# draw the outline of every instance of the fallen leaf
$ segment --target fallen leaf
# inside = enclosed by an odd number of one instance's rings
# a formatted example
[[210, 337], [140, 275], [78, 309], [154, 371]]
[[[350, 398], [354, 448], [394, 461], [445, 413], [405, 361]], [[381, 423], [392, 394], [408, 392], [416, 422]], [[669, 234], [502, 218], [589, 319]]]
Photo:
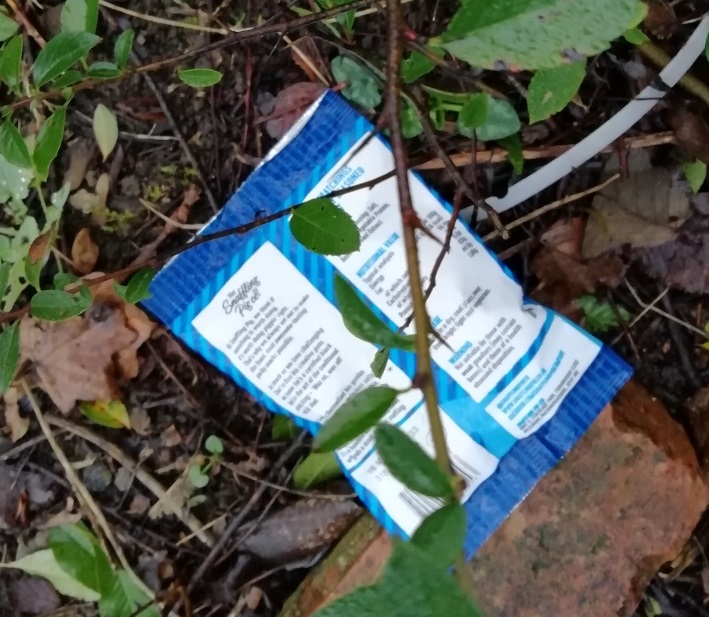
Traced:
[[559, 220], [543, 233], [540, 240], [544, 245], [559, 252], [569, 256], [576, 260], [580, 260], [581, 256], [585, 225], [583, 219], [577, 216], [570, 219]]
[[145, 496], [139, 493], [138, 492], [132, 500], [130, 505], [128, 509], [128, 514], [137, 516], [141, 516], [147, 512], [150, 507], [150, 500]]
[[68, 182], [72, 191], [78, 189], [83, 182], [85, 177], [89, 162], [92, 156], [92, 149], [89, 145], [88, 141], [80, 138], [71, 143], [68, 147], [68, 155], [69, 159], [68, 166], [64, 174], [64, 182]]
[[709, 126], [702, 116], [699, 112], [695, 112], [687, 106], [682, 105], [674, 108], [671, 118], [671, 124], [677, 144], [689, 154], [693, 157], [697, 158], [709, 165]]
[[82, 414], [95, 423], [108, 428], [131, 428], [129, 416], [126, 408], [122, 401], [117, 400], [105, 401], [99, 400], [90, 402], [83, 402], [79, 404], [79, 408]]
[[4, 412], [6, 426], [10, 431], [10, 440], [14, 443], [20, 440], [28, 431], [30, 424], [30, 420], [21, 416], [19, 410], [17, 388], [11, 387], [5, 393], [3, 398], [5, 403]]
[[160, 441], [163, 446], [169, 448], [174, 447], [182, 443], [182, 437], [178, 431], [174, 424], [171, 424], [168, 428], [164, 430], [160, 437]]
[[166, 490], [164, 495], [152, 506], [148, 512], [148, 517], [153, 520], [158, 519], [166, 515], [172, 515], [185, 510], [188, 502], [193, 493], [194, 488], [187, 475], [187, 470]]
[[329, 66], [323, 59], [315, 42], [310, 35], [306, 35], [293, 42], [290, 46], [291, 52], [291, 56], [296, 65], [303, 70], [310, 81], [315, 82], [319, 82], [319, 76], [314, 72], [313, 68], [321, 75], [326, 78], [330, 76]]
[[53, 232], [50, 230], [39, 236], [31, 243], [28, 253], [29, 261], [33, 265], [45, 257], [50, 240]]
[[86, 227], [80, 230], [75, 237], [71, 250], [71, 258], [77, 271], [81, 274], [87, 274], [93, 271], [99, 256], [99, 246], [92, 240], [90, 229]]
[[672, 6], [665, 0], [644, 0], [647, 7], [647, 11], [643, 20], [643, 24], [651, 34], [658, 38], [662, 39], [670, 37], [678, 28], [679, 22]]
[[86, 214], [92, 215], [95, 214], [101, 214], [106, 207], [108, 194], [110, 187], [110, 175], [103, 172], [96, 182], [95, 192], [91, 192], [85, 189], [81, 189], [77, 191], [69, 197], [69, 203], [75, 208]]
[[299, 82], [286, 87], [277, 94], [273, 113], [269, 117], [266, 123], [266, 131], [273, 139], [280, 139], [295, 123], [306, 109], [325, 91], [325, 87], [320, 83], [304, 82]]
[[22, 613], [34, 615], [38, 615], [51, 612], [55, 610], [61, 606], [61, 601], [54, 587], [44, 578], [24, 576], [11, 582], [8, 589], [10, 602], [13, 609]]

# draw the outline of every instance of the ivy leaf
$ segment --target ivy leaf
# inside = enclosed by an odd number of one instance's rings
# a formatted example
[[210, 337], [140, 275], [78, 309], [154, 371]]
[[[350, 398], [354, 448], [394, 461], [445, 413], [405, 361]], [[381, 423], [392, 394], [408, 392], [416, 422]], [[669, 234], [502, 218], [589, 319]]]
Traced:
[[131, 29], [127, 29], [120, 34], [116, 40], [114, 47], [114, 60], [116, 64], [120, 69], [124, 69], [126, 67], [133, 44], [134, 38], [134, 31]]
[[0, 42], [4, 41], [8, 39], [16, 33], [19, 27], [18, 23], [11, 17], [7, 15], [4, 11], [0, 10]]
[[118, 136], [118, 127], [116, 118], [112, 111], [107, 108], [103, 104], [99, 104], [95, 110], [93, 118], [93, 126], [94, 136], [105, 161], [113, 150], [117, 142]]
[[705, 181], [707, 173], [707, 167], [705, 163], [698, 159], [691, 162], [686, 162], [682, 165], [682, 169], [685, 176], [693, 193], [697, 194]]
[[107, 401], [81, 402], [79, 406], [81, 413], [94, 423], [109, 428], [124, 428], [131, 429], [131, 424], [129, 415], [125, 405], [120, 401], [115, 400]]
[[527, 98], [530, 124], [544, 120], [564, 109], [576, 94], [585, 76], [586, 66], [584, 61], [578, 61], [548, 69], [543, 69], [535, 73], [531, 80]]
[[459, 132], [466, 137], [472, 138], [475, 131], [485, 124], [488, 114], [488, 102], [490, 97], [485, 94], [473, 94], [465, 103], [459, 113], [457, 123]]
[[40, 51], [36, 59], [33, 70], [33, 78], [36, 86], [40, 87], [56, 78], [85, 56], [101, 39], [94, 34], [87, 32], [61, 32], [48, 41], [47, 45]]
[[85, 586], [65, 571], [59, 563], [50, 549], [45, 549], [27, 555], [17, 561], [6, 563], [0, 563], [0, 568], [16, 568], [32, 576], [37, 576], [47, 579], [60, 594], [88, 602], [95, 602], [100, 598], [100, 594], [94, 590]]
[[452, 565], [456, 557], [461, 554], [467, 530], [467, 518], [464, 508], [458, 504], [449, 504], [437, 510], [426, 518], [412, 536], [411, 542], [425, 553], [429, 559], [439, 565], [445, 567]]
[[224, 450], [224, 446], [221, 439], [214, 435], [210, 435], [205, 442], [205, 450], [211, 454], [218, 455], [223, 454]]
[[392, 475], [410, 489], [427, 496], [436, 497], [450, 497], [454, 495], [452, 485], [448, 476], [441, 470], [433, 459], [415, 442], [407, 435], [397, 427], [389, 424], [380, 424], [375, 429], [375, 440], [377, 452]]
[[508, 159], [512, 166], [514, 174], [518, 175], [522, 173], [524, 165], [524, 155], [519, 135], [516, 133], [509, 136], [498, 140], [499, 145], [503, 147], [508, 152]]
[[32, 168], [32, 161], [27, 146], [22, 136], [19, 131], [9, 119], [0, 126], [0, 154], [10, 163], [21, 168]]
[[81, 314], [91, 306], [91, 294], [85, 286], [83, 288], [88, 295], [88, 303], [86, 296], [80, 293], [70, 293], [58, 290], [46, 290], [40, 291], [33, 296], [30, 302], [30, 312], [33, 317], [37, 319], [49, 321], [62, 321]]
[[620, 325], [619, 316], [625, 322], [629, 321], [630, 315], [623, 307], [618, 307], [617, 313], [608, 301], [599, 302], [597, 298], [591, 295], [587, 295], [578, 298], [576, 302], [583, 312], [585, 316], [585, 326], [589, 331], [597, 333], [602, 333], [617, 327]]
[[155, 275], [155, 271], [150, 268], [142, 268], [132, 276], [127, 285], [122, 285], [115, 282], [114, 287], [117, 295], [130, 304], [134, 304], [152, 297], [152, 293], [149, 291], [149, 287]]
[[98, 61], [90, 65], [87, 70], [88, 77], [98, 79], [112, 79], [120, 76], [121, 71], [115, 63], [106, 61]]
[[[119, 570], [113, 578], [111, 587], [102, 595], [98, 603], [100, 617], [158, 617], [158, 612], [151, 600], [136, 584], [125, 570]], [[139, 612], [135, 612], [144, 605], [149, 605]]]
[[440, 38], [429, 41], [431, 45], [442, 47], [453, 55], [475, 66], [490, 69], [527, 69], [532, 70], [557, 66], [583, 55], [588, 56], [597, 54], [609, 47], [611, 41], [619, 37], [630, 27], [636, 25], [638, 16], [644, 10], [639, 0], [541, 0], [517, 0], [513, 2], [490, 2], [486, 0], [465, 0]]
[[64, 131], [66, 116], [66, 107], [58, 107], [46, 121], [39, 132], [33, 155], [34, 166], [38, 178], [45, 180], [47, 179], [49, 167], [57, 155], [61, 146]]
[[17, 35], [8, 41], [0, 52], [0, 82], [4, 82], [11, 89], [15, 89], [20, 82], [20, 74], [23, 49], [23, 39], [22, 35]]
[[498, 140], [518, 132], [521, 128], [521, 124], [516, 112], [509, 102], [486, 95], [488, 100], [487, 116], [485, 122], [481, 127], [477, 129], [477, 138], [484, 141]]
[[313, 486], [342, 475], [342, 470], [334, 452], [311, 452], [296, 468], [293, 475], [293, 483], [296, 489], [303, 490], [307, 490]]
[[298, 429], [291, 419], [283, 415], [278, 414], [274, 416], [271, 431], [271, 439], [275, 441], [286, 441], [292, 439], [296, 436]]
[[342, 404], [326, 421], [321, 427], [314, 440], [314, 449], [323, 452], [331, 451], [343, 446], [376, 424], [393, 404], [400, 392], [388, 386], [373, 386], [360, 391]]
[[290, 230], [296, 240], [308, 249], [316, 253], [327, 255], [340, 255], [350, 253], [359, 249], [360, 243], [360, 233], [355, 223], [349, 214], [337, 206], [331, 199], [323, 198], [318, 198], [304, 203], [295, 209], [290, 221]]
[[221, 72], [212, 69], [204, 68], [193, 68], [195, 69], [178, 70], [178, 78], [185, 84], [191, 87], [197, 88], [210, 87], [220, 82], [223, 76]]
[[390, 350], [387, 348], [383, 348], [378, 350], [375, 354], [374, 358], [370, 365], [372, 372], [377, 378], [381, 378], [386, 368], [389, 358]]
[[412, 105], [405, 101], [401, 111], [401, 120], [403, 136], [408, 139], [414, 138], [423, 133], [423, 126], [417, 110]]
[[[18, 366], [19, 356], [19, 328], [18, 323], [14, 323], [3, 330], [0, 334], [0, 394], [4, 394], [12, 383]], [[7, 279], [4, 284], [7, 285]]]
[[72, 31], [87, 32], [94, 34], [96, 30], [98, 18], [99, 0], [66, 0], [60, 16], [61, 28], [62, 32]]
[[401, 73], [402, 81], [407, 84], [411, 84], [434, 69], [436, 64], [431, 58], [419, 52], [414, 51], [406, 58], [401, 61]]
[[366, 108], [375, 108], [381, 103], [381, 93], [379, 84], [371, 72], [349, 57], [340, 55], [334, 58], [331, 63], [331, 67], [335, 80], [339, 83], [344, 82], [348, 84], [342, 91], [343, 96], [354, 103]]

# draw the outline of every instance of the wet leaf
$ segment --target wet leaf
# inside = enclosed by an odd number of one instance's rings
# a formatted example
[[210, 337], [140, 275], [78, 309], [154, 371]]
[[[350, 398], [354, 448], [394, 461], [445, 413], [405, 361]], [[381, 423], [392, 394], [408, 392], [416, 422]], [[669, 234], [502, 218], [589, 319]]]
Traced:
[[66, 32], [79, 31], [94, 34], [96, 30], [98, 18], [99, 0], [66, 0], [61, 12], [61, 31]]
[[684, 163], [682, 169], [691, 189], [694, 194], [698, 193], [706, 179], [707, 171], [707, 165], [702, 161], [696, 159], [693, 161]]
[[149, 287], [155, 275], [155, 271], [151, 268], [142, 268], [134, 274], [126, 286], [115, 283], [115, 290], [118, 296], [130, 304], [134, 304], [152, 297], [152, 293], [149, 291]]
[[453, 488], [449, 477], [441, 470], [433, 459], [412, 439], [396, 426], [385, 424], [379, 424], [375, 429], [375, 440], [377, 452], [392, 475], [410, 489], [427, 496], [436, 497], [453, 497]]
[[360, 297], [354, 287], [339, 274], [335, 274], [334, 283], [335, 296], [346, 328], [356, 337], [381, 347], [385, 347], [403, 349], [411, 352], [415, 350], [415, 340], [413, 335], [405, 335], [391, 329], [378, 317]]
[[99, 104], [95, 110], [93, 118], [93, 126], [94, 136], [105, 161], [114, 149], [118, 138], [118, 127], [116, 118], [112, 111], [107, 108], [102, 104]]
[[92, 240], [90, 228], [82, 228], [77, 234], [74, 239], [71, 250], [71, 258], [77, 271], [81, 274], [87, 274], [93, 271], [97, 262], [99, 255], [99, 246]]
[[400, 392], [388, 386], [371, 386], [359, 392], [344, 402], [325, 422], [321, 427], [314, 440], [314, 448], [322, 452], [331, 451], [341, 447], [375, 425], [380, 420], [395, 401]]
[[224, 451], [224, 447], [223, 443], [221, 439], [214, 435], [210, 435], [205, 442], [205, 450], [211, 454], [217, 455], [221, 455]]
[[266, 130], [271, 137], [279, 140], [293, 126], [307, 108], [325, 92], [326, 88], [321, 83], [300, 82], [288, 86], [281, 90], [275, 98], [273, 111], [266, 123]]
[[619, 37], [629, 28], [635, 26], [645, 13], [639, 0], [600, 0], [590, 3], [585, 0], [518, 0], [514, 2], [491, 3], [486, 0], [466, 0], [454, 16], [441, 38], [431, 40], [430, 44], [442, 47], [455, 56], [475, 66], [490, 69], [537, 69], [554, 67], [583, 55], [588, 56], [597, 54], [609, 47], [611, 41]]
[[91, 304], [90, 293], [88, 296], [78, 293], [70, 293], [58, 290], [43, 290], [35, 294], [30, 301], [30, 313], [34, 318], [47, 321], [63, 321], [81, 314], [88, 309]]
[[600, 301], [594, 296], [588, 295], [577, 298], [577, 302], [584, 314], [585, 318], [585, 327], [590, 331], [594, 333], [603, 333], [620, 326], [623, 322], [627, 323], [630, 318], [628, 311], [621, 307], [617, 307], [617, 311], [608, 301]]
[[0, 10], [0, 42], [4, 41], [11, 37], [18, 30], [19, 26], [17, 22], [11, 17], [4, 12], [5, 11]]
[[343, 96], [354, 103], [366, 108], [373, 108], [378, 106], [382, 101], [380, 85], [371, 72], [352, 59], [346, 56], [338, 56], [332, 60], [331, 67], [334, 78], [339, 83], [348, 83], [342, 91]]
[[33, 159], [37, 177], [42, 180], [46, 180], [50, 166], [56, 157], [61, 146], [63, 137], [66, 117], [66, 107], [58, 107], [47, 120], [42, 127], [37, 136], [37, 140], [33, 154]]
[[584, 61], [578, 61], [548, 69], [543, 69], [535, 73], [530, 82], [527, 98], [530, 124], [542, 121], [559, 112], [565, 108], [577, 93], [585, 76], [586, 66]]
[[486, 122], [488, 114], [488, 102], [491, 98], [485, 94], [472, 94], [464, 105], [458, 115], [458, 130], [464, 136], [472, 138], [476, 130], [483, 126]]
[[0, 127], [0, 154], [11, 164], [21, 168], [32, 168], [32, 161], [27, 146], [22, 136], [19, 131], [10, 120], [6, 120]]
[[358, 228], [349, 214], [335, 205], [331, 199], [323, 198], [317, 198], [300, 205], [294, 212], [290, 221], [290, 229], [295, 239], [308, 249], [316, 253], [328, 255], [340, 255], [350, 253], [359, 249], [360, 243], [360, 236]]
[[0, 53], [0, 82], [4, 82], [9, 88], [14, 90], [20, 84], [20, 75], [23, 46], [23, 39], [22, 35], [17, 35], [7, 42]]
[[467, 518], [464, 508], [458, 504], [451, 504], [442, 507], [426, 518], [415, 532], [411, 539], [412, 544], [423, 551], [430, 560], [440, 566], [447, 567], [453, 564], [456, 557], [461, 554], [467, 530]]
[[296, 488], [300, 490], [306, 490], [318, 484], [342, 476], [342, 470], [340, 465], [334, 452], [327, 452], [323, 453], [311, 452], [296, 468], [293, 475], [293, 483]]
[[487, 141], [501, 139], [518, 132], [521, 128], [521, 124], [516, 112], [512, 106], [506, 101], [486, 95], [488, 99], [487, 112], [485, 123], [477, 129], [477, 136], [480, 141]]
[[[119, 570], [113, 578], [111, 587], [103, 594], [98, 604], [101, 617], [158, 617], [159, 613], [156, 607], [150, 603], [150, 599], [136, 584], [125, 570]], [[136, 612], [139, 608], [148, 604], [144, 610]]]
[[197, 88], [210, 87], [220, 82], [223, 76], [220, 72], [212, 69], [204, 68], [193, 68], [195, 69], [178, 70], [178, 78], [185, 84], [191, 87]]
[[298, 429], [291, 418], [279, 414], [274, 416], [271, 432], [271, 438], [276, 441], [286, 441], [294, 438], [298, 434]]
[[89, 50], [95, 46], [101, 39], [94, 34], [87, 32], [61, 32], [48, 41], [47, 45], [38, 53], [33, 69], [33, 78], [36, 86], [40, 87], [56, 78], [80, 60], [85, 57]]
[[124, 404], [118, 400], [106, 401], [82, 402], [79, 406], [81, 413], [93, 422], [102, 426], [110, 428], [123, 428], [132, 429], [128, 412]]
[[370, 365], [370, 367], [373, 373], [377, 378], [381, 378], [386, 368], [389, 358], [390, 350], [387, 348], [383, 348], [378, 350], [375, 354], [374, 358]]
[[0, 394], [5, 393], [13, 382], [15, 374], [17, 370], [19, 361], [19, 345], [20, 337], [19, 324], [15, 323], [6, 327], [0, 334]]
[[120, 69], [124, 69], [126, 66], [132, 49], [134, 38], [134, 31], [131, 29], [127, 29], [120, 34], [116, 40], [114, 47], [114, 60], [116, 64]]

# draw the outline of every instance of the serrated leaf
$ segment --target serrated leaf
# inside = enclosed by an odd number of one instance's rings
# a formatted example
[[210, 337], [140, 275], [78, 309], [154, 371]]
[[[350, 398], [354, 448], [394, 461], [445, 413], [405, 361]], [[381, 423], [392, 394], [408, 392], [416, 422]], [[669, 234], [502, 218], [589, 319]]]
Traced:
[[431, 58], [419, 52], [414, 51], [406, 58], [401, 61], [401, 77], [403, 82], [407, 84], [411, 84], [434, 69], [436, 64]]
[[388, 386], [371, 386], [359, 392], [344, 402], [325, 422], [320, 428], [314, 440], [314, 449], [323, 452], [332, 451], [343, 446], [373, 426], [380, 420], [395, 401], [400, 392]]
[[458, 504], [450, 504], [442, 507], [427, 517], [418, 528], [412, 537], [411, 542], [425, 553], [430, 560], [443, 567], [447, 567], [453, 564], [456, 557], [461, 554], [467, 530], [467, 518], [464, 508]]
[[133, 44], [134, 38], [134, 31], [131, 29], [127, 29], [118, 36], [114, 45], [114, 60], [116, 64], [120, 69], [124, 69], [127, 64]]
[[74, 316], [81, 315], [91, 304], [90, 292], [87, 305], [86, 297], [78, 293], [70, 293], [58, 290], [44, 290], [36, 293], [32, 298], [30, 302], [30, 312], [33, 317], [37, 319], [49, 321], [62, 321]]
[[535, 73], [530, 82], [527, 99], [530, 124], [542, 121], [564, 109], [577, 93], [584, 78], [586, 69], [585, 61], [578, 61], [548, 69], [544, 69]]
[[501, 139], [509, 136], [520, 131], [521, 125], [518, 115], [509, 102], [486, 95], [488, 99], [487, 114], [485, 122], [476, 132], [479, 140], [486, 141]]
[[578, 298], [576, 302], [583, 312], [585, 316], [585, 326], [590, 332], [601, 333], [606, 332], [621, 325], [620, 317], [625, 322], [629, 321], [630, 315], [627, 310], [621, 307], [617, 307], [617, 312], [608, 301], [600, 301], [595, 297], [591, 295], [587, 295]]
[[33, 68], [33, 78], [36, 86], [40, 87], [56, 78], [80, 60], [85, 57], [89, 50], [95, 46], [101, 39], [94, 34], [87, 32], [61, 32], [48, 41], [47, 45], [39, 52]]
[[60, 20], [62, 32], [69, 31], [85, 31], [93, 34], [96, 30], [98, 18], [99, 0], [66, 0], [61, 12]]
[[23, 47], [23, 39], [22, 35], [17, 35], [7, 42], [0, 52], [0, 82], [4, 82], [9, 88], [14, 90], [20, 84], [20, 76]]
[[402, 349], [409, 351], [415, 351], [415, 338], [411, 335], [405, 335], [392, 330], [379, 318], [373, 312], [360, 297], [352, 285], [339, 274], [335, 274], [334, 281], [334, 287], [335, 295], [345, 326], [354, 336], [378, 346]]
[[115, 63], [106, 61], [98, 61], [90, 65], [87, 70], [88, 77], [96, 79], [112, 79], [118, 77], [121, 73], [121, 71]]
[[21, 168], [32, 168], [32, 161], [27, 146], [20, 132], [10, 120], [6, 120], [0, 127], [0, 154], [10, 163]]
[[386, 368], [389, 359], [390, 351], [388, 348], [382, 348], [377, 351], [370, 365], [372, 372], [377, 378], [381, 378]]
[[377, 452], [392, 475], [410, 489], [427, 496], [436, 497], [453, 497], [453, 488], [449, 478], [438, 466], [434, 460], [415, 442], [395, 425], [381, 424], [375, 428], [375, 440]]
[[66, 596], [89, 602], [95, 602], [100, 598], [100, 594], [82, 584], [63, 569], [50, 549], [44, 549], [25, 556], [17, 561], [6, 563], [0, 563], [0, 568], [16, 568], [32, 576], [38, 576], [44, 578], [50, 582], [58, 592]]
[[381, 102], [381, 92], [380, 85], [371, 72], [347, 56], [336, 56], [331, 63], [331, 67], [335, 80], [339, 83], [348, 83], [342, 91], [343, 96], [354, 103], [367, 108], [377, 107]]
[[[0, 394], [4, 394], [12, 383], [18, 366], [19, 356], [19, 330], [18, 323], [14, 323], [4, 329], [0, 334]], [[5, 286], [8, 283], [6, 279]]]
[[0, 42], [4, 41], [8, 39], [16, 33], [19, 27], [18, 23], [11, 17], [1, 10], [0, 11]]
[[290, 229], [295, 239], [308, 249], [316, 253], [327, 255], [340, 255], [350, 253], [359, 249], [360, 243], [360, 235], [359, 230], [350, 215], [336, 205], [331, 199], [323, 198], [317, 198], [304, 203], [295, 210], [290, 221]]
[[223, 441], [214, 435], [210, 435], [205, 442], [205, 447], [206, 451], [212, 454], [221, 455], [224, 451]]
[[93, 126], [94, 136], [105, 161], [111, 153], [117, 143], [118, 135], [118, 127], [116, 118], [112, 111], [107, 108], [103, 104], [99, 104], [95, 110], [93, 118]]
[[42, 127], [38, 134], [33, 156], [34, 165], [37, 176], [42, 180], [47, 180], [49, 167], [56, 157], [60, 149], [63, 137], [66, 117], [66, 107], [58, 107], [47, 120]]
[[142, 268], [134, 274], [126, 285], [115, 283], [114, 286], [116, 293], [123, 299], [130, 304], [135, 304], [140, 301], [148, 299], [153, 295], [148, 289], [155, 275], [155, 271], [151, 268]]
[[508, 155], [508, 159], [512, 166], [514, 174], [518, 175], [522, 173], [524, 165], [524, 155], [519, 135], [517, 133], [498, 140], [499, 145], [507, 151]]
[[516, 0], [512, 2], [490, 2], [486, 0], [464, 0], [441, 38], [430, 41], [432, 45], [443, 47], [453, 55], [477, 67], [492, 69], [527, 69], [531, 70], [554, 67], [583, 56], [595, 55], [607, 49], [612, 41], [622, 35], [626, 29], [636, 24], [638, 13], [643, 9], [639, 0], [597, 0], [593, 2], [586, 0]]
[[343, 472], [334, 452], [311, 452], [296, 468], [293, 474], [293, 483], [295, 487], [300, 490], [306, 490], [318, 484], [341, 476]]
[[199, 465], [192, 465], [188, 470], [188, 478], [191, 484], [196, 488], [204, 488], [208, 484], [209, 480], [208, 476], [204, 473]]
[[472, 94], [459, 112], [457, 124], [459, 132], [464, 136], [472, 138], [476, 130], [484, 125], [488, 115], [488, 106], [489, 96], [485, 94]]
[[291, 418], [279, 414], [274, 416], [271, 431], [271, 439], [277, 441], [286, 441], [295, 437], [298, 433], [298, 429]]
[[[100, 599], [98, 605], [101, 617], [158, 617], [157, 609], [150, 599], [136, 584], [125, 570], [119, 570], [114, 577], [112, 587], [104, 593]], [[147, 607], [137, 612], [143, 606]]]
[[115, 400], [113, 401], [104, 401], [82, 402], [78, 405], [81, 413], [94, 423], [109, 428], [124, 428], [131, 429], [131, 424], [128, 412], [124, 404], [120, 401]]
[[635, 27], [630, 28], [623, 33], [625, 40], [632, 44], [636, 45], [640, 45], [650, 40], [639, 28]]
[[220, 82], [223, 76], [222, 73], [213, 69], [203, 68], [193, 68], [195, 69], [178, 70], [178, 78], [185, 84], [191, 87], [197, 88], [210, 87]]
[[707, 167], [705, 163], [698, 159], [691, 162], [686, 162], [682, 165], [682, 169], [691, 189], [694, 194], [698, 193], [706, 179], [707, 171]]

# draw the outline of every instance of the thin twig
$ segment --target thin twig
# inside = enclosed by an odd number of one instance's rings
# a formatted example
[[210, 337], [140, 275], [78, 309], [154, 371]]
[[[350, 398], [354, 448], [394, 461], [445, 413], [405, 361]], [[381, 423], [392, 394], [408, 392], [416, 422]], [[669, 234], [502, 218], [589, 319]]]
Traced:
[[192, 23], [173, 20], [136, 11], [116, 5], [106, 0], [99, 0], [100, 5], [114, 11], [149, 22], [167, 26], [225, 35], [231, 32], [239, 32], [248, 30], [251, 28], [215, 28]]
[[46, 41], [26, 16], [22, 7], [18, 6], [16, 0], [6, 0], [8, 5], [12, 9], [15, 16], [15, 20], [22, 26], [30, 37], [34, 39], [41, 48], [43, 48], [47, 45]]

